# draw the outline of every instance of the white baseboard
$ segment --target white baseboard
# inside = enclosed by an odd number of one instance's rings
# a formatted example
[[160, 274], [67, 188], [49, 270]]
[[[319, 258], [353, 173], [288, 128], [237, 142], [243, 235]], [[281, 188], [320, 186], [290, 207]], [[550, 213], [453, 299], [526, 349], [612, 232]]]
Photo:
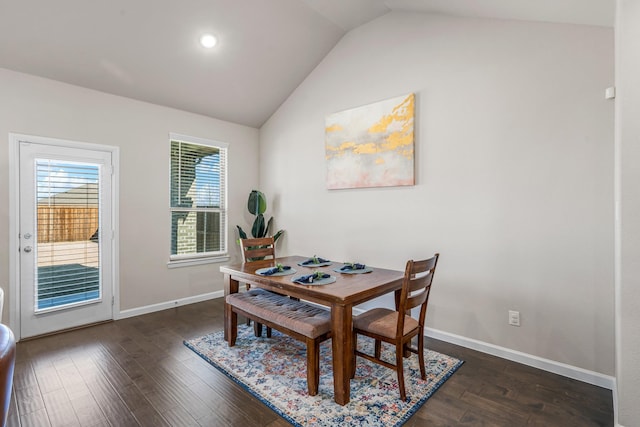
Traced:
[[171, 301], [164, 302], [122, 311], [118, 314], [115, 320], [123, 319], [136, 316], [147, 314], [154, 312], [176, 307], [201, 302], [207, 300], [224, 297], [224, 291], [218, 291], [194, 296]]
[[614, 379], [614, 388], [612, 392], [613, 396], [614, 421], [614, 426], [617, 427], [626, 427], [619, 423], [618, 416], [619, 415], [618, 408], [618, 394], [617, 383], [617, 379]]
[[602, 374], [592, 371], [544, 358], [499, 346], [442, 331], [430, 328], [425, 328], [425, 336], [458, 345], [526, 365], [574, 379], [611, 390], [615, 390], [615, 377]]

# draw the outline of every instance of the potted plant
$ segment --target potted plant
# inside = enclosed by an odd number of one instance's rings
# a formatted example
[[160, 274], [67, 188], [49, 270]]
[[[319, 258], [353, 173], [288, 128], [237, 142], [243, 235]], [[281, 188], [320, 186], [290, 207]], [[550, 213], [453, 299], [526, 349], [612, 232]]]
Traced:
[[[253, 189], [249, 195], [247, 206], [250, 213], [256, 216], [251, 229], [252, 238], [261, 238], [269, 236], [272, 225], [273, 217], [270, 218], [265, 225], [265, 220], [263, 215], [267, 208], [266, 196], [261, 192]], [[245, 231], [241, 227], [237, 225], [238, 232], [241, 239], [245, 239], [248, 237]], [[274, 243], [284, 232], [284, 230], [279, 230], [273, 235], [274, 239]]]

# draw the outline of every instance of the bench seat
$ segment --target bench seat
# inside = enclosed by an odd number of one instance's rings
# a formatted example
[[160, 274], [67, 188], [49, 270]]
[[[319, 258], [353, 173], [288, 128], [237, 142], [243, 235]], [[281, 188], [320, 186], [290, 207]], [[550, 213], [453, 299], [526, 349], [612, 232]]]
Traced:
[[230, 294], [226, 296], [228, 323], [232, 329], [228, 331], [229, 346], [234, 346], [237, 335], [237, 313], [242, 315], [266, 326], [277, 330], [305, 343], [307, 347], [307, 374], [308, 390], [310, 395], [317, 395], [319, 380], [319, 346], [321, 342], [331, 337], [331, 323], [330, 312], [326, 309], [301, 301], [290, 299], [289, 297], [257, 288], [253, 288], [246, 292]]

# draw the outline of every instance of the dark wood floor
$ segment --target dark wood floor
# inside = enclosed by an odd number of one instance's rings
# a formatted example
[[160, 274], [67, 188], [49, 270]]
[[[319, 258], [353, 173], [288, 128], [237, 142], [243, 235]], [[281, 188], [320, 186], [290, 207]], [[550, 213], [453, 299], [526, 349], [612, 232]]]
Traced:
[[[56, 335], [18, 343], [13, 399], [8, 426], [212, 426], [285, 426], [289, 424], [183, 345], [183, 339], [189, 339], [223, 328], [222, 298]], [[428, 348], [462, 359], [466, 362], [405, 425], [410, 426], [581, 426], [613, 426], [612, 392], [610, 391], [440, 341], [428, 340]]]

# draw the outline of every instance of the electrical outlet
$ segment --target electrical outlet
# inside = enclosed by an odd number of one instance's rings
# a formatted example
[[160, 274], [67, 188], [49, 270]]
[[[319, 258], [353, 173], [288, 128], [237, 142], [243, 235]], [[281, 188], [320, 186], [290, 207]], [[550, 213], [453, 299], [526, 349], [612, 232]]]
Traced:
[[518, 311], [509, 310], [508, 313], [508, 321], [509, 325], [516, 326], [520, 327], [520, 312]]

